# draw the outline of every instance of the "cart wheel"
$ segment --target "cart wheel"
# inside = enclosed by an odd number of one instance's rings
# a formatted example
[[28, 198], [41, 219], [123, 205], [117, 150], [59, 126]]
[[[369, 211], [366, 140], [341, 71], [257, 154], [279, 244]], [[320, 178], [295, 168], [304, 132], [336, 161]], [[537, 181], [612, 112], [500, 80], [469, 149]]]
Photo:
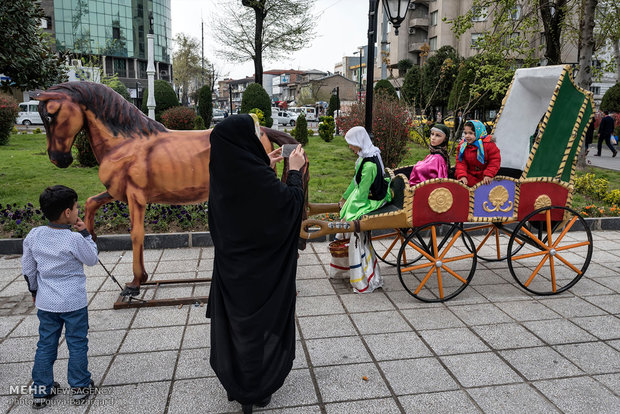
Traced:
[[[416, 229], [407, 237], [399, 252], [397, 266], [399, 278], [406, 290], [414, 297], [425, 302], [441, 302], [446, 301], [456, 296], [467, 287], [474, 275], [477, 261], [474, 244], [470, 236], [462, 229], [460, 224], [432, 223]], [[404, 257], [414, 257], [416, 254], [422, 257], [414, 264], [403, 264]]]
[[[471, 236], [473, 241], [476, 246], [476, 250], [478, 258], [483, 260], [492, 262], [497, 261], [504, 261], [507, 257], [507, 244], [517, 225], [517, 222], [512, 221], [508, 222], [496, 222], [486, 223], [464, 229]], [[515, 255], [522, 247], [524, 242], [516, 237], [512, 255]]]
[[[552, 295], [560, 293], [574, 286], [584, 274], [590, 262], [593, 250], [593, 245], [591, 231], [582, 216], [570, 208], [562, 206], [551, 206], [536, 210], [523, 219], [516, 228], [508, 244], [508, 265], [513, 278], [527, 291], [540, 295]], [[510, 254], [517, 238], [525, 242], [520, 252], [516, 255]], [[583, 229], [574, 233], [567, 233], [578, 221]], [[551, 221], [552, 216], [557, 217], [558, 210], [562, 210], [564, 221]], [[539, 214], [544, 214], [544, 220], [529, 220]]]
[[[373, 233], [371, 239], [371, 244], [379, 260], [391, 266], [396, 266], [398, 253], [406, 237], [411, 231], [411, 229], [391, 229], [387, 232], [382, 234]], [[416, 253], [415, 256], [403, 258], [405, 263], [412, 263], [421, 257], [421, 255]]]

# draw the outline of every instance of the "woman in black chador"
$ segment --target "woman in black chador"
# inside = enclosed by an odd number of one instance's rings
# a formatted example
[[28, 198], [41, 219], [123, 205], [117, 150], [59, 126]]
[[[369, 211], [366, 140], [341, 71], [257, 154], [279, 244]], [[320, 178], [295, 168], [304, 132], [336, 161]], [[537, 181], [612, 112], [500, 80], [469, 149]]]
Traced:
[[279, 149], [267, 155], [259, 140], [253, 119], [248, 115], [229, 116], [217, 125], [211, 134], [210, 191], [208, 206], [208, 222], [215, 249], [214, 268], [206, 316], [211, 319], [211, 348], [210, 363], [227, 392], [230, 401], [235, 400], [242, 404], [244, 413], [252, 413], [252, 405], [265, 406], [270, 402], [271, 395], [280, 388], [292, 367], [295, 351], [295, 331], [294, 316], [296, 295], [295, 282], [297, 262], [297, 248], [304, 198], [301, 170], [305, 164], [303, 149], [299, 145], [290, 156], [287, 184], [280, 182], [271, 166], [282, 159]]

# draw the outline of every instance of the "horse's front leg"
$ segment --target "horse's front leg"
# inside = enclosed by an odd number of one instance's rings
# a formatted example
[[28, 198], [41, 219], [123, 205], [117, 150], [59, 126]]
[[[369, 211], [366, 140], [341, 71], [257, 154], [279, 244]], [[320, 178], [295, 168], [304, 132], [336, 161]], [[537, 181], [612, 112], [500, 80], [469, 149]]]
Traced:
[[146, 201], [142, 190], [136, 190], [127, 193], [128, 205], [130, 214], [131, 226], [131, 234], [133, 257], [133, 273], [134, 277], [131, 283], [127, 284], [121, 295], [126, 296], [135, 296], [139, 294], [140, 290], [140, 285], [148, 280], [148, 275], [145, 270], [143, 258], [144, 238], [144, 224]]
[[96, 235], [94, 229], [94, 218], [97, 210], [103, 205], [115, 199], [107, 192], [104, 192], [88, 198], [85, 204], [84, 211], [84, 221], [87, 229], [92, 236], [93, 240], [96, 240]]

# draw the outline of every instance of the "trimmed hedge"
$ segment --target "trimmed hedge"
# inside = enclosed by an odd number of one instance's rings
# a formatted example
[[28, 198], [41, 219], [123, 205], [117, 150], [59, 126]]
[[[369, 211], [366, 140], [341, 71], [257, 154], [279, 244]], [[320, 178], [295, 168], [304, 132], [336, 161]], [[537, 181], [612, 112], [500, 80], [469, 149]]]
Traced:
[[10, 135], [15, 123], [19, 110], [18, 102], [10, 96], [5, 94], [0, 94], [0, 145], [4, 145], [8, 144]]
[[213, 114], [213, 109], [212, 96], [211, 89], [209, 85], [205, 85], [201, 87], [198, 93], [198, 111], [204, 122], [204, 125], [208, 127], [211, 125]]
[[169, 108], [161, 114], [161, 121], [167, 129], [178, 130], [190, 130], [194, 129], [194, 120], [196, 115], [193, 109], [186, 107], [179, 106], [177, 107]]
[[271, 116], [271, 100], [263, 87], [256, 83], [254, 83], [249, 85], [243, 93], [240, 111], [242, 113], [249, 113], [251, 109], [257, 108], [261, 110], [265, 118], [265, 126], [270, 127], [273, 125], [273, 120]]
[[[164, 111], [170, 108], [180, 106], [177, 96], [172, 87], [169, 83], [163, 80], [155, 80], [154, 85], [154, 93], [156, 102], [155, 113], [155, 117], [158, 122], [161, 122], [161, 116]], [[141, 109], [143, 113], [148, 114], [147, 99], [148, 101], [148, 88], [144, 90], [142, 105]]]

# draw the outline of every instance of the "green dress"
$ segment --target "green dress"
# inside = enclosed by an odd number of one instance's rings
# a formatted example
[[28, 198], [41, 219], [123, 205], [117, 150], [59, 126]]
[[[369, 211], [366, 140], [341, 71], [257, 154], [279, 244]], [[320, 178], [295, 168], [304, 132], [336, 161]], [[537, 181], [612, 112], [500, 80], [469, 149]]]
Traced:
[[[357, 164], [355, 174], [349, 186], [343, 195], [346, 201], [340, 212], [340, 217], [346, 221], [355, 220], [363, 215], [375, 210], [390, 202], [392, 198], [389, 186], [385, 196], [382, 200], [372, 200], [368, 199], [371, 185], [374, 181], [377, 174], [377, 167], [375, 163], [369, 162]], [[356, 182], [355, 177], [361, 164], [363, 168], [359, 185]], [[388, 177], [383, 178], [389, 183], [391, 179]]]

